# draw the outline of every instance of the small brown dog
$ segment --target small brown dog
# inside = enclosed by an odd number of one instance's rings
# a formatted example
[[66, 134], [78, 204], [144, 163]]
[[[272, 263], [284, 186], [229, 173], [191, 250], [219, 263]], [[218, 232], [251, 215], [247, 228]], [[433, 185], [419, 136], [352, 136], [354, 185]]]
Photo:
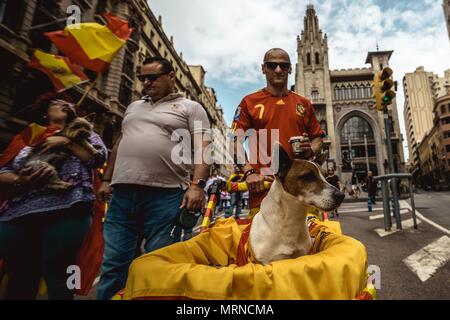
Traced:
[[265, 265], [278, 260], [293, 259], [308, 254], [312, 245], [311, 239], [308, 230], [306, 218], [309, 207], [314, 207], [324, 211], [331, 211], [337, 208], [346, 196], [327, 182], [320, 167], [325, 159], [324, 155], [313, 161], [291, 159], [285, 150], [277, 142], [273, 154], [279, 154], [278, 171], [275, 175], [275, 179], [268, 194], [262, 202], [260, 211], [254, 218], [251, 226], [249, 238], [251, 248], [257, 261]]
[[[65, 146], [56, 147], [43, 151], [42, 146], [36, 146], [30, 154], [21, 168], [31, 168], [31, 173], [35, 172], [44, 167], [52, 169], [52, 174], [44, 188], [55, 190], [65, 190], [73, 186], [71, 183], [63, 181], [59, 178], [58, 173], [56, 169], [73, 153]], [[77, 117], [66, 125], [61, 131], [56, 134], [58, 136], [63, 136], [68, 138], [73, 142], [82, 146], [95, 155], [99, 152], [89, 143], [88, 139], [91, 135], [93, 131], [93, 126], [92, 124], [95, 118], [95, 112], [85, 117]]]

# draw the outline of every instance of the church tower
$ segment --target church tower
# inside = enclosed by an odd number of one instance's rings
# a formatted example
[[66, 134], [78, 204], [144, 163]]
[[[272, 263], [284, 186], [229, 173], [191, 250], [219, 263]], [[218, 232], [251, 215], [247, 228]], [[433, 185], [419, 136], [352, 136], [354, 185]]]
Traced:
[[330, 158], [332, 160], [336, 159], [335, 139], [333, 110], [332, 103], [332, 96], [329, 65], [327, 35], [322, 33], [319, 27], [319, 22], [313, 4], [308, 4], [306, 14], [304, 21], [304, 29], [299, 37], [297, 37], [297, 45], [298, 61], [296, 68], [295, 91], [299, 94], [311, 100], [322, 128], [325, 130], [326, 134], [324, 149], [328, 149]]

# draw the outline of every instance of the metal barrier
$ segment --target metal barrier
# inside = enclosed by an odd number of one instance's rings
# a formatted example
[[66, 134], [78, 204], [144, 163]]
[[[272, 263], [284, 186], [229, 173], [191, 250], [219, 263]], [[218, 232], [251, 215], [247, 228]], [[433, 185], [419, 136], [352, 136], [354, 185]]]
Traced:
[[399, 195], [397, 191], [397, 180], [408, 179], [409, 183], [409, 188], [413, 221], [415, 230], [417, 227], [417, 222], [415, 208], [414, 195], [412, 185], [412, 175], [404, 173], [397, 173], [374, 177], [374, 181], [381, 181], [382, 185], [383, 205], [384, 219], [385, 231], [391, 231], [392, 225], [390, 210], [390, 201], [388, 185], [390, 179], [392, 188], [394, 216], [395, 216], [397, 229], [402, 231], [402, 226], [400, 212], [398, 197]]

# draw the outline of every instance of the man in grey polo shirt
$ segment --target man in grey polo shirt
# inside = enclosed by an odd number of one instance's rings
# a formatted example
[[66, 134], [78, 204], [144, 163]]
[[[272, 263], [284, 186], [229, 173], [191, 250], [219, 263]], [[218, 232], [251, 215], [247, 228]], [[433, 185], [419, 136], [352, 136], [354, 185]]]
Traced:
[[[129, 265], [135, 257], [141, 234], [145, 240], [145, 251], [149, 252], [179, 241], [181, 236], [181, 229], [178, 224], [181, 208], [185, 207], [190, 211], [202, 210], [205, 201], [203, 190], [210, 169], [201, 156], [198, 164], [194, 164], [193, 180], [190, 179], [191, 167], [189, 163], [182, 163], [173, 157], [181, 143], [190, 148], [197, 145], [197, 150], [189, 149], [189, 158], [192, 150], [202, 155], [209, 142], [204, 138], [208, 133], [210, 126], [206, 112], [200, 104], [187, 99], [175, 92], [176, 75], [170, 62], [160, 57], [152, 57], [145, 60], [138, 77], [143, 83], [146, 96], [128, 106], [122, 124], [122, 134], [113, 149], [98, 195], [105, 201], [113, 191], [104, 226], [105, 247], [98, 292], [98, 299], [110, 299], [116, 292], [125, 287]], [[188, 133], [188, 140], [182, 135], [183, 131]], [[200, 138], [201, 143], [194, 144], [194, 140]]]

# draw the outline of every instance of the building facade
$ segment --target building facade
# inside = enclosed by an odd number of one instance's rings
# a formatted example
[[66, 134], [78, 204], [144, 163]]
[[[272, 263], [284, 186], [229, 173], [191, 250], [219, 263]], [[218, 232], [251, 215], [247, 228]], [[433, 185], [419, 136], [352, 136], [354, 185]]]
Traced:
[[434, 91], [433, 93], [433, 73], [425, 71], [423, 67], [419, 67], [412, 73], [406, 73], [403, 79], [403, 87], [405, 100], [404, 111], [405, 126], [407, 135], [409, 156], [410, 162], [413, 167], [416, 167], [419, 161], [418, 147], [427, 133], [432, 129], [433, 125]]
[[420, 158], [419, 146], [435, 125], [435, 115], [434, 111], [436, 106], [436, 100], [441, 97], [447, 95], [447, 86], [450, 82], [450, 70], [444, 71], [444, 77], [440, 77], [434, 73], [425, 71], [423, 67], [418, 67], [414, 73], [406, 73], [403, 79], [404, 96], [405, 96], [404, 114], [405, 124], [408, 142], [409, 156], [412, 172], [415, 176], [418, 174]]
[[[142, 96], [142, 85], [137, 79], [138, 69], [147, 56], [161, 56], [168, 59], [174, 67], [176, 74], [176, 89], [187, 97], [198, 102], [204, 107], [213, 126], [225, 135], [226, 124], [223, 117], [223, 112], [218, 104], [214, 89], [205, 86], [204, 76], [197, 77], [196, 67], [190, 67], [184, 60], [182, 54], [175, 50], [173, 37], [168, 37], [163, 30], [161, 17], [155, 17], [146, 0], [125, 1], [113, 0], [39, 0], [35, 1], [13, 0], [0, 0], [0, 65], [3, 71], [0, 77], [0, 151], [4, 148], [13, 135], [34, 119], [30, 107], [40, 94], [54, 89], [44, 74], [26, 67], [33, 48], [39, 48], [52, 53], [57, 53], [57, 48], [42, 34], [46, 32], [64, 29], [68, 16], [67, 9], [70, 5], [77, 5], [81, 12], [81, 22], [97, 22], [105, 25], [102, 13], [106, 11], [128, 21], [134, 31], [124, 47], [117, 55], [106, 72], [99, 77], [94, 88], [90, 92], [82, 106], [82, 112], [97, 112], [96, 131], [101, 135], [108, 147], [112, 146], [120, 131], [121, 120], [128, 104]], [[68, 89], [66, 93], [76, 101], [81, 97], [87, 88], [87, 84]], [[93, 81], [97, 75], [85, 69], [86, 73]]]
[[[343, 181], [350, 181], [351, 174], [356, 174], [360, 180], [365, 179], [368, 169], [377, 174], [383, 174], [388, 172], [387, 163], [388, 157], [385, 128], [383, 114], [374, 108], [375, 101], [372, 97], [372, 88], [374, 73], [389, 66], [389, 59], [394, 51], [383, 51], [369, 52], [366, 61], [371, 67], [345, 70], [330, 70], [328, 42], [327, 35], [322, 32], [319, 27], [319, 21], [313, 5], [308, 5], [304, 22], [304, 29], [297, 40], [298, 61], [296, 68], [296, 78], [295, 91], [311, 100], [316, 111], [316, 115], [327, 135], [325, 139], [325, 148], [329, 149], [330, 161], [334, 162], [341, 174]], [[389, 114], [392, 121], [392, 132], [390, 138], [393, 143], [395, 170], [399, 172], [404, 170], [404, 158], [396, 102], [389, 106]]]
[[419, 161], [416, 179], [420, 186], [424, 188], [437, 190], [450, 189], [450, 82], [446, 87], [446, 94], [441, 96], [436, 99], [433, 111], [434, 116], [433, 127], [426, 134], [418, 147], [418, 153]]

